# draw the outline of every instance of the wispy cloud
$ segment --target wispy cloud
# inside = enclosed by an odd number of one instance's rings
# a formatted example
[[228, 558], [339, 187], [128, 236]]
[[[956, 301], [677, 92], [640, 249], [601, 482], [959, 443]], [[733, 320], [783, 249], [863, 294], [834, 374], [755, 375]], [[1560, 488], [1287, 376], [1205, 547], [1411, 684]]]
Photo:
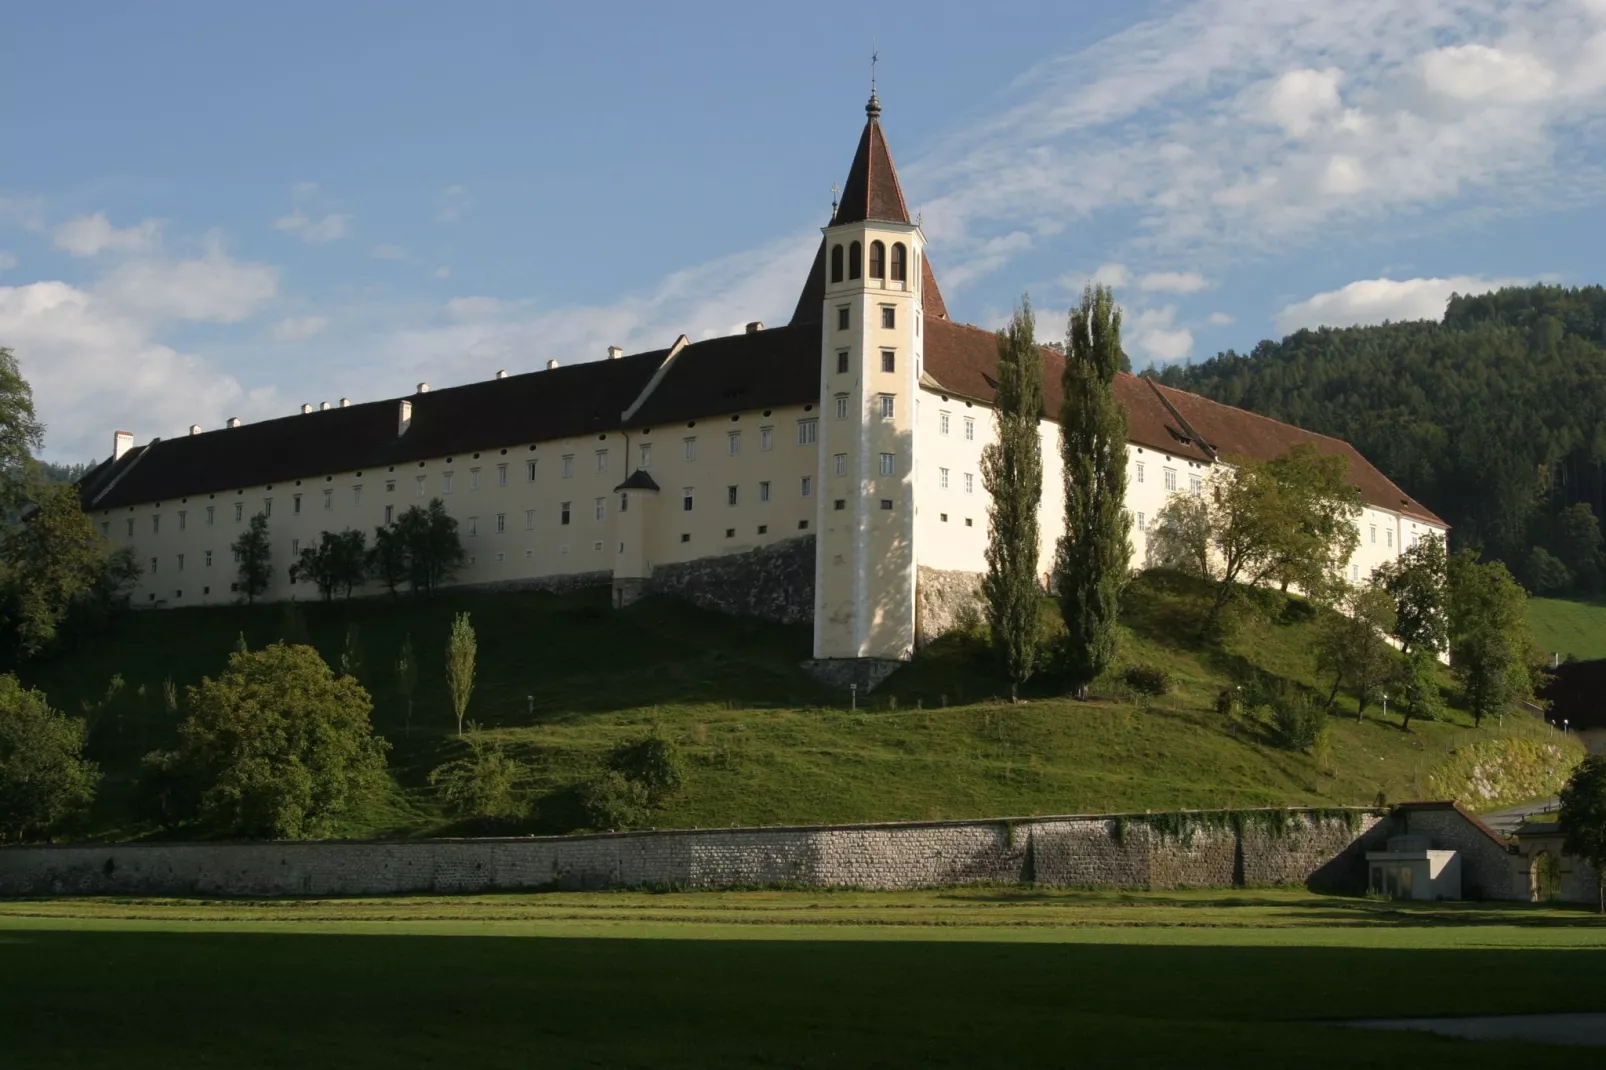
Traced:
[[103, 212], [70, 220], [57, 227], [52, 239], [55, 246], [76, 257], [91, 257], [107, 251], [122, 252], [146, 252], [160, 243], [161, 221], [148, 219], [134, 226], [120, 229], [114, 227]]
[[318, 185], [313, 182], [299, 182], [291, 186], [293, 209], [272, 223], [274, 229], [295, 235], [310, 244], [322, 244], [346, 237], [350, 232], [352, 214], [324, 211], [327, 205]]
[[1287, 334], [1302, 328], [1339, 327], [1381, 323], [1387, 321], [1440, 320], [1453, 293], [1482, 293], [1504, 286], [1523, 284], [1526, 280], [1457, 276], [1449, 278], [1377, 279], [1355, 281], [1339, 289], [1317, 294], [1305, 300], [1285, 306], [1275, 316], [1278, 331]]
[[322, 333], [329, 326], [330, 318], [323, 316], [306, 316], [304, 317], [288, 317], [274, 324], [271, 333], [277, 341], [302, 341]]
[[472, 207], [474, 202], [465, 186], [453, 185], [442, 190], [438, 196], [435, 217], [437, 222], [450, 224], [460, 221]]

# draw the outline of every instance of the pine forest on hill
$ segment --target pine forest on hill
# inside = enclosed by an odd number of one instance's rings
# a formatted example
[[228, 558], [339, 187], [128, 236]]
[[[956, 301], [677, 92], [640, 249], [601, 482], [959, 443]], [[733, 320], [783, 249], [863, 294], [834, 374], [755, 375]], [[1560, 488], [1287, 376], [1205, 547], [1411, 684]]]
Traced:
[[1442, 322], [1406, 322], [1338, 329], [1302, 330], [1279, 341], [1262, 341], [1249, 355], [1229, 351], [1195, 365], [1173, 365], [1156, 373], [1162, 382], [1350, 442], [1402, 488], [1452, 525], [1452, 542], [1505, 562], [1533, 593], [1594, 593], [1603, 585], [1599, 518], [1606, 509], [1606, 288], [1533, 286], [1451, 298]]

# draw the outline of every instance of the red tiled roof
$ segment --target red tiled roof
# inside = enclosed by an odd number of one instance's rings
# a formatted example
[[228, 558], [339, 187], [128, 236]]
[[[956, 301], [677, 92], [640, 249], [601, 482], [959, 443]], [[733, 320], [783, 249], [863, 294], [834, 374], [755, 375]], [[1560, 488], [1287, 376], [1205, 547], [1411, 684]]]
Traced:
[[879, 122], [879, 105], [873, 98], [867, 109], [867, 121], [842, 191], [839, 206], [832, 222], [836, 225], [874, 220], [907, 224], [911, 222], [886, 140]]

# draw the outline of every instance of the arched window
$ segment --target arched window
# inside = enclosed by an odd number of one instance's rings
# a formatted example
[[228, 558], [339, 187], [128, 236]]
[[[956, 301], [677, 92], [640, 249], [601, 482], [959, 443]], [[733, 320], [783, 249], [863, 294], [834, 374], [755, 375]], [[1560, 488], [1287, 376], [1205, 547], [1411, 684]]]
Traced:
[[848, 260], [848, 278], [851, 280], [860, 278], [862, 273], [862, 252], [860, 242], [854, 241], [849, 245]]
[[893, 244], [891, 253], [890, 278], [892, 282], [905, 282], [907, 277], [907, 251], [905, 246], [902, 242]]
[[839, 283], [843, 281], [843, 265], [844, 255], [842, 246], [838, 244], [832, 247], [830, 257], [830, 282]]
[[885, 246], [880, 240], [871, 242], [870, 249], [869, 272], [870, 277], [874, 279], [885, 279]]

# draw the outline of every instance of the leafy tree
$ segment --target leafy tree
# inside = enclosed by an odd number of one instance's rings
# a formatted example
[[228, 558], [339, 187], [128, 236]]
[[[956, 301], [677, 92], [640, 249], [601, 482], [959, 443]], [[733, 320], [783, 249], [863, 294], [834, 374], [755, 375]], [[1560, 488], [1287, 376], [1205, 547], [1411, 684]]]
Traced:
[[1379, 567], [1373, 577], [1395, 600], [1396, 620], [1393, 634], [1407, 654], [1421, 649], [1434, 656], [1446, 651], [1449, 642], [1448, 589], [1448, 568], [1443, 540], [1430, 535], [1402, 552], [1398, 558]]
[[1435, 653], [1425, 647], [1418, 647], [1404, 653], [1400, 677], [1401, 699], [1398, 705], [1402, 718], [1402, 727], [1408, 730], [1412, 719], [1435, 720], [1443, 714], [1443, 701], [1438, 682], [1438, 662]]
[[0, 835], [16, 841], [47, 835], [89, 807], [101, 774], [94, 764], [81, 759], [88, 728], [82, 719], [68, 717], [50, 707], [43, 693], [22, 686], [13, 674], [0, 675]]
[[301, 550], [297, 563], [292, 566], [292, 574], [298, 580], [306, 580], [315, 584], [324, 600], [329, 601], [336, 591], [342, 591], [347, 599], [351, 598], [352, 589], [365, 579], [368, 566], [365, 534], [358, 530], [348, 529], [338, 533], [322, 532], [318, 545]]
[[618, 745], [610, 752], [607, 762], [609, 768], [644, 787], [646, 797], [652, 806], [662, 805], [682, 787], [686, 778], [685, 761], [680, 749], [676, 743], [656, 730], [643, 738]]
[[1606, 915], [1606, 756], [1592, 755], [1585, 758], [1574, 770], [1561, 792], [1558, 818], [1565, 853], [1588, 862], [1597, 872], [1598, 910]]
[[467, 612], [454, 616], [446, 648], [446, 676], [450, 698], [457, 723], [457, 735], [462, 736], [464, 719], [475, 683], [477, 639]]
[[195, 784], [194, 817], [213, 834], [249, 838], [303, 839], [327, 835], [345, 813], [385, 783], [387, 743], [372, 732], [370, 697], [352, 677], [336, 677], [313, 647], [276, 643], [257, 651], [231, 654], [226, 670], [216, 679], [208, 678], [187, 690], [188, 717], [180, 728], [178, 749], [151, 757], [153, 769]]
[[1114, 397], [1113, 380], [1125, 360], [1120, 341], [1121, 313], [1108, 287], [1085, 287], [1080, 304], [1071, 311], [1067, 341], [1060, 423], [1064, 469], [1065, 531], [1056, 552], [1056, 585], [1067, 633], [1064, 649], [1066, 669], [1078, 692], [1108, 667], [1115, 654], [1117, 617], [1131, 565], [1129, 514], [1125, 511], [1127, 428], [1126, 409]]
[[[111, 562], [108, 546], [81, 507], [75, 490], [68, 486], [36, 484], [16, 492], [26, 504], [23, 519], [0, 536], [0, 599], [19, 654], [25, 657], [35, 656], [54, 643], [74, 606], [104, 592], [113, 569], [128, 559], [122, 556]], [[0, 394], [0, 412], [4, 409], [4, 397]], [[0, 428], [0, 444], [5, 438]]]
[[1011, 702], [1017, 699], [1019, 685], [1029, 679], [1036, 667], [1040, 634], [1038, 606], [1041, 590], [1038, 578], [1039, 542], [1038, 508], [1041, 500], [1043, 472], [1039, 428], [1043, 405], [1041, 353], [1033, 338], [1034, 321], [1028, 300], [1024, 300], [998, 339], [997, 439], [982, 450], [981, 479], [992, 500], [986, 556], [988, 568], [982, 584], [992, 642], [1010, 682]]
[[1543, 547], [1535, 546], [1529, 554], [1523, 568], [1523, 584], [1531, 592], [1537, 595], [1552, 594], [1564, 591], [1572, 587], [1575, 581], [1573, 574], [1562, 561]]
[[409, 736], [418, 676], [418, 669], [410, 632], [404, 636], [395, 666], [395, 676], [397, 692], [404, 709], [404, 732]]
[[36, 417], [31, 390], [11, 349], [0, 346], [0, 503], [15, 508], [26, 500], [22, 492], [32, 480], [33, 458], [43, 447], [44, 426]]
[[252, 517], [246, 530], [236, 539], [231, 548], [237, 563], [237, 580], [239, 591], [245, 595], [248, 604], [253, 604], [255, 599], [267, 590], [272, 575], [271, 542], [266, 513], [259, 512]]
[[1478, 726], [1485, 715], [1500, 712], [1516, 701], [1533, 697], [1532, 649], [1534, 645], [1529, 630], [1525, 593], [1501, 562], [1480, 562], [1474, 552], [1461, 551], [1449, 560], [1450, 649], [1452, 671]]
[[1580, 588], [1586, 591], [1598, 590], [1601, 582], [1601, 562], [1603, 543], [1600, 523], [1593, 510], [1587, 503], [1577, 502], [1561, 510], [1555, 518], [1552, 527], [1552, 543], [1559, 561], [1569, 572]]
[[1266, 464], [1281, 497], [1291, 510], [1294, 522], [1284, 535], [1271, 576], [1284, 591], [1294, 585], [1319, 604], [1328, 604], [1342, 597], [1344, 590], [1343, 569], [1360, 543], [1357, 521], [1362, 509], [1359, 491], [1349, 480], [1346, 459], [1321, 452], [1304, 443]]
[[432, 499], [427, 508], [411, 507], [398, 517], [395, 524], [405, 551], [411, 585], [415, 593], [435, 591], [467, 558], [457, 532], [457, 521], [447, 513], [441, 499]]
[[506, 754], [500, 743], [479, 738], [477, 732], [465, 737], [471, 753], [439, 766], [429, 774], [429, 783], [438, 787], [448, 807], [459, 816], [487, 819], [507, 819], [521, 817], [525, 809], [516, 796], [517, 784], [528, 774], [525, 765]]
[[1332, 706], [1341, 688], [1347, 687], [1357, 701], [1359, 715], [1364, 716], [1364, 709], [1378, 697], [1393, 675], [1397, 659], [1385, 638], [1394, 632], [1396, 611], [1393, 598], [1380, 587], [1370, 585], [1349, 589], [1339, 611], [1326, 615], [1318, 629], [1316, 648], [1318, 671], [1332, 674], [1333, 682], [1326, 706]]
[[394, 524], [376, 528], [372, 547], [367, 551], [367, 567], [369, 574], [383, 583], [391, 595], [395, 595], [399, 586], [407, 581], [411, 572], [402, 531]]

